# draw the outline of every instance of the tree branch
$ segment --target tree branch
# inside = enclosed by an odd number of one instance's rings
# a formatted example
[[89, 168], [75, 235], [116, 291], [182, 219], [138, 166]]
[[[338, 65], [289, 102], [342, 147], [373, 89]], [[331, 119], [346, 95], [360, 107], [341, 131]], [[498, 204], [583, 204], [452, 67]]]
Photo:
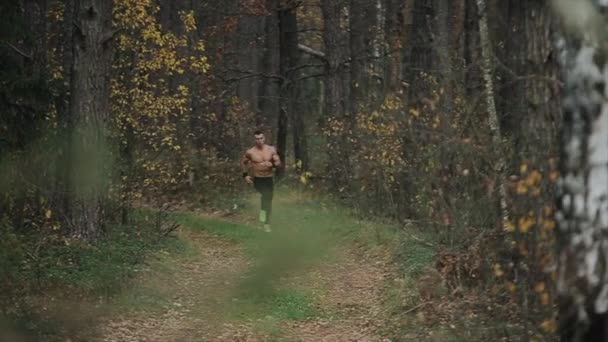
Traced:
[[313, 67], [311, 68], [318, 67], [324, 67], [324, 65], [322, 64], [305, 64], [297, 66], [296, 66], [286, 71], [288, 72], [292, 72], [305, 68]]
[[300, 78], [295, 81], [299, 82], [310, 78], [313, 78], [325, 76], [324, 72], [319, 74], [314, 74], [305, 76]]
[[228, 82], [232, 82], [241, 80], [254, 77], [262, 77], [276, 79], [280, 80], [284, 80], [284, 77], [280, 75], [274, 74], [269, 74], [247, 70], [243, 70], [228, 68], [227, 71], [230, 71], [234, 72], [239, 73], [242, 75], [240, 76], [229, 78], [224, 78], [220, 76], [218, 77], [224, 81]]
[[113, 39], [119, 31], [121, 30], [117, 28], [105, 33], [101, 39], [101, 44], [104, 45], [109, 41]]
[[315, 50], [307, 46], [302, 44], [298, 44], [298, 48], [299, 50], [312, 56], [320, 59], [324, 62], [327, 63], [327, 59], [325, 55], [322, 51]]
[[20, 55], [25, 58], [29, 60], [31, 60], [34, 58], [30, 55], [29, 55], [21, 50], [17, 47], [7, 41], [4, 41], [5, 44], [11, 48]]

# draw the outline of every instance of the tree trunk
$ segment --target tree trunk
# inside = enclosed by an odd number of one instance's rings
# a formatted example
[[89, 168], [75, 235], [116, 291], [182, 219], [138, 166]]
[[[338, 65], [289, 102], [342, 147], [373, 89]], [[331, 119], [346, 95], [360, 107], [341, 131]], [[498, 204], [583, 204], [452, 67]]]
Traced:
[[[606, 5], [597, 10], [591, 2], [577, 2], [580, 11], [572, 12], [570, 3], [566, 1], [554, 1], [559, 14], [571, 23], [595, 23], [583, 28], [572, 25], [564, 35], [570, 40], [560, 39], [558, 46], [564, 50], [559, 52], [564, 75], [562, 124], [560, 136], [560, 178], [557, 184], [557, 208], [555, 217], [558, 229], [558, 261], [557, 290], [559, 298], [560, 335], [562, 341], [608, 341], [608, 145], [608, 104], [606, 90], [608, 70], [606, 55], [598, 46], [605, 47]], [[586, 14], [585, 18], [572, 17], [578, 14]], [[577, 40], [578, 37], [586, 37], [585, 41]]]
[[[277, 142], [277, 147], [279, 155], [285, 164], [285, 156], [287, 140], [288, 118], [294, 115], [295, 107], [295, 95], [296, 67], [298, 60], [298, 48], [297, 25], [295, 2], [279, 3], [278, 13], [280, 57], [280, 74], [282, 78], [280, 84], [280, 107], [278, 123]], [[284, 165], [277, 170], [276, 176], [280, 178], [284, 175]]]
[[508, 4], [508, 25], [511, 29], [511, 36], [507, 38], [506, 49], [509, 53], [510, 59], [504, 62], [508, 65], [509, 69], [504, 86], [505, 90], [500, 97], [506, 99], [504, 120], [505, 134], [513, 134], [513, 140], [517, 143], [515, 150], [519, 157], [518, 164], [523, 160], [530, 160], [534, 166], [546, 162], [550, 157], [549, 153], [554, 145], [554, 134], [556, 133], [559, 110], [557, 75], [558, 67], [553, 47], [550, 39], [552, 31], [552, 17], [545, 1], [510, 0]]
[[328, 140], [328, 148], [329, 160], [327, 174], [333, 188], [339, 189], [346, 185], [347, 172], [350, 168], [348, 157], [348, 138], [351, 132], [351, 125], [347, 104], [349, 100], [348, 87], [348, 75], [343, 68], [348, 54], [348, 44], [341, 29], [341, 14], [343, 7], [342, 1], [334, 0], [321, 0], [321, 7], [324, 25], [323, 38], [326, 53], [325, 92], [325, 123]]
[[[482, 56], [482, 69], [485, 86], [485, 97], [488, 115], [488, 125], [492, 134], [493, 145], [501, 151], [502, 140], [494, 96], [493, 74], [492, 51], [492, 44], [489, 34], [487, 16], [487, 4], [485, 0], [477, 0], [478, 11], [480, 15], [479, 20], [479, 28]], [[506, 196], [506, 187], [504, 183], [504, 170], [506, 162], [503, 155], [500, 154], [495, 162], [494, 168], [496, 172], [498, 193], [498, 198], [502, 216], [501, 225], [503, 229], [508, 221], [508, 214]]]
[[476, 4], [476, 0], [466, 0], [466, 4], [464, 44], [464, 56], [466, 68], [464, 74], [465, 86], [464, 93], [467, 98], [476, 98], [481, 91], [483, 82], [481, 68], [477, 65], [481, 59], [480, 56], [480, 48], [479, 25], [478, 12]]
[[107, 139], [110, 108], [110, 77], [112, 57], [112, 1], [104, 0], [76, 0], [75, 15], [75, 24], [77, 29], [73, 36], [73, 61], [71, 73], [71, 91], [70, 112], [73, 117], [73, 125], [71, 141], [71, 187], [72, 197], [70, 203], [72, 236], [89, 241], [95, 240], [100, 234], [104, 226], [103, 205], [107, 195], [107, 186], [105, 177], [108, 158], [108, 143]]
[[[267, 6], [270, 10], [270, 14], [264, 18], [264, 34], [263, 57], [260, 61], [260, 67], [262, 72], [268, 75], [272, 75], [279, 74], [280, 55], [280, 51], [278, 13], [277, 15], [278, 4], [278, 0], [267, 0]], [[260, 86], [258, 90], [258, 106], [260, 113], [256, 117], [258, 126], [266, 121], [275, 122], [279, 116], [279, 98], [280, 86], [278, 81], [274, 78], [262, 77], [260, 81]]]
[[368, 72], [366, 72], [367, 67], [370, 63], [371, 51], [371, 36], [373, 21], [375, 19], [374, 12], [375, 5], [373, 1], [367, 0], [349, 0], [349, 31], [350, 35], [349, 39], [350, 51], [350, 94], [349, 109], [352, 119], [365, 107], [369, 105], [370, 81]]
[[387, 52], [388, 56], [385, 66], [384, 84], [385, 88], [384, 93], [402, 93], [401, 80], [402, 71], [401, 70], [401, 53], [403, 46], [402, 47], [403, 21], [403, 16], [401, 15], [400, 0], [386, 0], [385, 36], [387, 40], [388, 50]]

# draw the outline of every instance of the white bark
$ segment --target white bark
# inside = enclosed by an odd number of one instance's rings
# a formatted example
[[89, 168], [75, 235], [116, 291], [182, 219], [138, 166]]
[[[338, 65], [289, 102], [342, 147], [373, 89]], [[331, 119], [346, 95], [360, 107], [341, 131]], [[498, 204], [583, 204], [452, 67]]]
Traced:
[[[566, 338], [573, 341], [606, 340], [606, 336], [591, 337], [596, 327], [605, 325], [608, 311], [608, 94], [606, 90], [608, 71], [605, 52], [598, 47], [606, 47], [605, 20], [590, 1], [578, 1], [576, 7], [561, 0], [557, 0], [553, 2], [564, 24], [565, 33], [571, 40], [560, 39], [557, 46], [562, 49], [561, 60], [565, 83], [562, 120], [560, 177], [558, 184], [556, 219], [559, 237], [559, 257], [557, 290], [561, 300], [562, 308], [561, 316], [566, 318], [561, 331], [569, 331]], [[607, 7], [607, 1], [597, 0], [596, 5]], [[600, 19], [604, 21], [602, 28], [598, 30], [597, 24]]]
[[[491, 131], [494, 145], [498, 147], [502, 145], [502, 140], [494, 96], [493, 74], [492, 55], [492, 46], [489, 34], [487, 19], [487, 13], [486, 9], [487, 5], [485, 0], [477, 0], [478, 11], [480, 15], [479, 22], [479, 26], [482, 56], [482, 69], [484, 82], [486, 90], [485, 97], [488, 114], [488, 124]], [[504, 181], [504, 170], [506, 163], [504, 155], [498, 156], [496, 168], [498, 172], [498, 181], [497, 179], [498, 195], [502, 218], [502, 226], [505, 230], [509, 218], [506, 197], [507, 199], [506, 187]]]

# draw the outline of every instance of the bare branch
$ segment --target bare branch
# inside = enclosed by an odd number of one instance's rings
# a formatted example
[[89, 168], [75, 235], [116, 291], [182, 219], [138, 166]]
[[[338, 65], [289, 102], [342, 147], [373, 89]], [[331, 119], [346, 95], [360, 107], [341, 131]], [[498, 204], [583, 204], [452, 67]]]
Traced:
[[104, 45], [109, 41], [113, 39], [120, 30], [121, 29], [116, 28], [104, 34], [101, 40], [101, 44]]
[[235, 69], [230, 68], [225, 70], [235, 72], [241, 74], [241, 76], [234, 77], [230, 78], [224, 78], [220, 76], [217, 76], [224, 81], [228, 82], [232, 82], [250, 78], [255, 77], [262, 77], [276, 79], [280, 80], [284, 80], [284, 77], [280, 75], [274, 74], [270, 74], [248, 70], [245, 70]]
[[292, 68], [288, 70], [287, 71], [287, 72], [291, 72], [296, 71], [301, 69], [306, 68], [324, 67], [324, 64], [304, 64]]
[[323, 73], [320, 74], [314, 74], [302, 77], [296, 80], [297, 82], [301, 81], [311, 78], [322, 77], [326, 75]]
[[7, 41], [4, 41], [5, 44], [11, 48], [20, 55], [25, 58], [29, 60], [31, 60], [34, 58], [30, 55], [29, 55], [21, 50], [17, 47]]
[[327, 63], [327, 59], [325, 55], [322, 51], [319, 51], [302, 44], [298, 44], [298, 48], [299, 50], [312, 56], [320, 59], [324, 62]]

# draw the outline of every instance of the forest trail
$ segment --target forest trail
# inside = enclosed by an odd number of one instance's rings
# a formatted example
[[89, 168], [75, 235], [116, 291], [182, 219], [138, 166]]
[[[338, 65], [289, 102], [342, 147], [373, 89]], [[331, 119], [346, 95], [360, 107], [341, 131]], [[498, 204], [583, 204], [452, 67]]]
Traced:
[[[394, 273], [390, 255], [386, 248], [365, 246], [343, 237], [353, 231], [356, 221], [317, 204], [305, 203], [294, 195], [290, 194], [276, 200], [272, 234], [258, 230], [254, 222], [236, 223], [237, 219], [216, 218], [194, 213], [180, 214], [181, 229], [180, 238], [188, 244], [188, 253], [170, 254], [161, 258], [159, 265], [139, 278], [133, 292], [143, 296], [153, 297], [155, 302], [162, 303], [155, 309], [135, 309], [119, 313], [103, 324], [98, 341], [214, 341], [349, 341], [372, 342], [389, 341], [380, 336], [385, 317], [383, 306], [384, 286]], [[254, 217], [252, 208], [246, 217]]]

